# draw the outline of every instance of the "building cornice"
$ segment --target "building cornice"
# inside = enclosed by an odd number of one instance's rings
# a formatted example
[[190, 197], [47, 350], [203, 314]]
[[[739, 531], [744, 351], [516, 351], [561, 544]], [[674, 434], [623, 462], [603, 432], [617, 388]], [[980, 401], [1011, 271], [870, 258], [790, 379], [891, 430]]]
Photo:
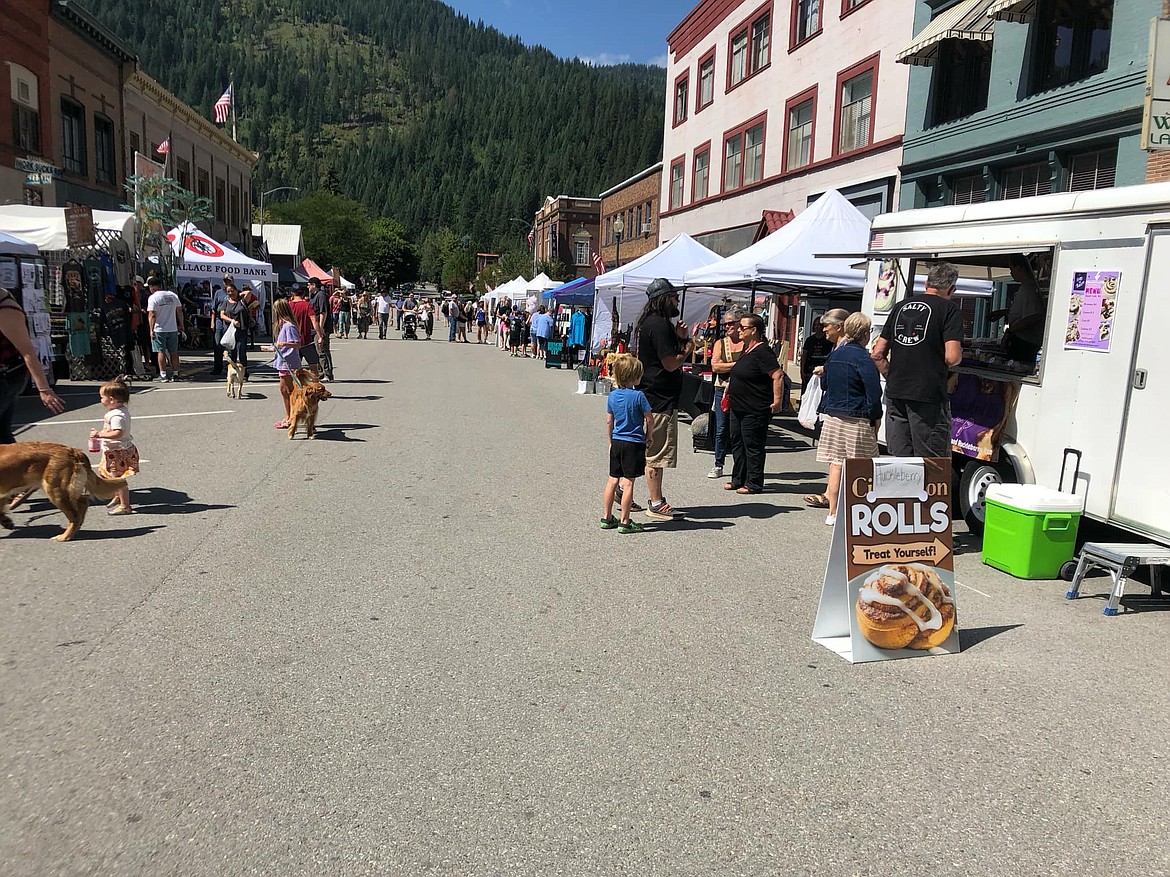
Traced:
[[637, 173], [629, 178], [602, 192], [598, 198], [602, 199], [606, 198], [656, 173], [660, 173], [663, 168], [663, 162], [660, 161], [655, 164]]
[[249, 150], [229, 137], [211, 122], [170, 92], [158, 82], [140, 70], [136, 70], [128, 79], [126, 84], [127, 88], [136, 90], [188, 127], [197, 131], [225, 151], [247, 164], [251, 170], [258, 161], [259, 155]]
[[50, 8], [54, 16], [61, 20], [74, 31], [122, 62], [137, 62], [137, 56], [130, 47], [117, 38], [115, 34], [103, 25], [86, 10], [71, 0], [56, 0]]

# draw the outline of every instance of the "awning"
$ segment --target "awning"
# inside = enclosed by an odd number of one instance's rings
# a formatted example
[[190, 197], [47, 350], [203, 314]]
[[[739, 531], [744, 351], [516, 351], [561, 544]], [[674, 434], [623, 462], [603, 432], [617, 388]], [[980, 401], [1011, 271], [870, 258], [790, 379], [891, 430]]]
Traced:
[[993, 19], [1022, 23], [1030, 22], [1034, 16], [1036, 0], [993, 0], [987, 12], [988, 16]]
[[307, 258], [302, 262], [301, 271], [307, 275], [311, 279], [315, 279], [325, 284], [331, 284], [333, 279], [332, 275], [325, 271], [312, 259]]
[[940, 44], [947, 39], [961, 39], [981, 41], [992, 40], [995, 19], [991, 17], [989, 9], [997, 0], [962, 0], [933, 19], [896, 57], [896, 62], [919, 66], [931, 66], [935, 62]]

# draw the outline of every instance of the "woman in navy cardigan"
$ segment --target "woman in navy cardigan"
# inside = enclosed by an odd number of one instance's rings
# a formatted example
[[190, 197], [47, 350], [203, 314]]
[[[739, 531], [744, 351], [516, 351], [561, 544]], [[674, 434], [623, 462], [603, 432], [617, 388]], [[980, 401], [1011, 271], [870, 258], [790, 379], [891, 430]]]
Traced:
[[877, 428], [882, 416], [882, 394], [879, 374], [867, 350], [872, 326], [870, 319], [862, 313], [853, 313], [843, 322], [841, 339], [826, 361], [821, 376], [823, 395], [818, 411], [824, 416], [816, 460], [829, 464], [827, 525], [835, 524], [842, 470], [846, 458], [871, 458], [877, 455]]

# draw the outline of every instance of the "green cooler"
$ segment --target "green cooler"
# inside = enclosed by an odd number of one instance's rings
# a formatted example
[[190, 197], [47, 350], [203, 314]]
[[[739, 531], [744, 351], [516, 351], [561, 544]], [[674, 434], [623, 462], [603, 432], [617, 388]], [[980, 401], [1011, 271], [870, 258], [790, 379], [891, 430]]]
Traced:
[[983, 548], [983, 563], [1022, 579], [1056, 579], [1063, 564], [1073, 558], [1080, 519], [1083, 511], [1083, 498], [1037, 485], [1019, 484], [995, 484], [988, 487], [985, 499], [985, 522]]

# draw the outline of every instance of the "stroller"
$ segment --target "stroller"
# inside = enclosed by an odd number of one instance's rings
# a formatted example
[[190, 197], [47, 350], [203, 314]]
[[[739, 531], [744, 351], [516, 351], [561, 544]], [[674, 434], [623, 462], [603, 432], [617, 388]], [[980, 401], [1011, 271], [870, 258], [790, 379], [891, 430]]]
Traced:
[[403, 340], [418, 340], [417, 329], [417, 313], [408, 311], [403, 315], [401, 331]]

